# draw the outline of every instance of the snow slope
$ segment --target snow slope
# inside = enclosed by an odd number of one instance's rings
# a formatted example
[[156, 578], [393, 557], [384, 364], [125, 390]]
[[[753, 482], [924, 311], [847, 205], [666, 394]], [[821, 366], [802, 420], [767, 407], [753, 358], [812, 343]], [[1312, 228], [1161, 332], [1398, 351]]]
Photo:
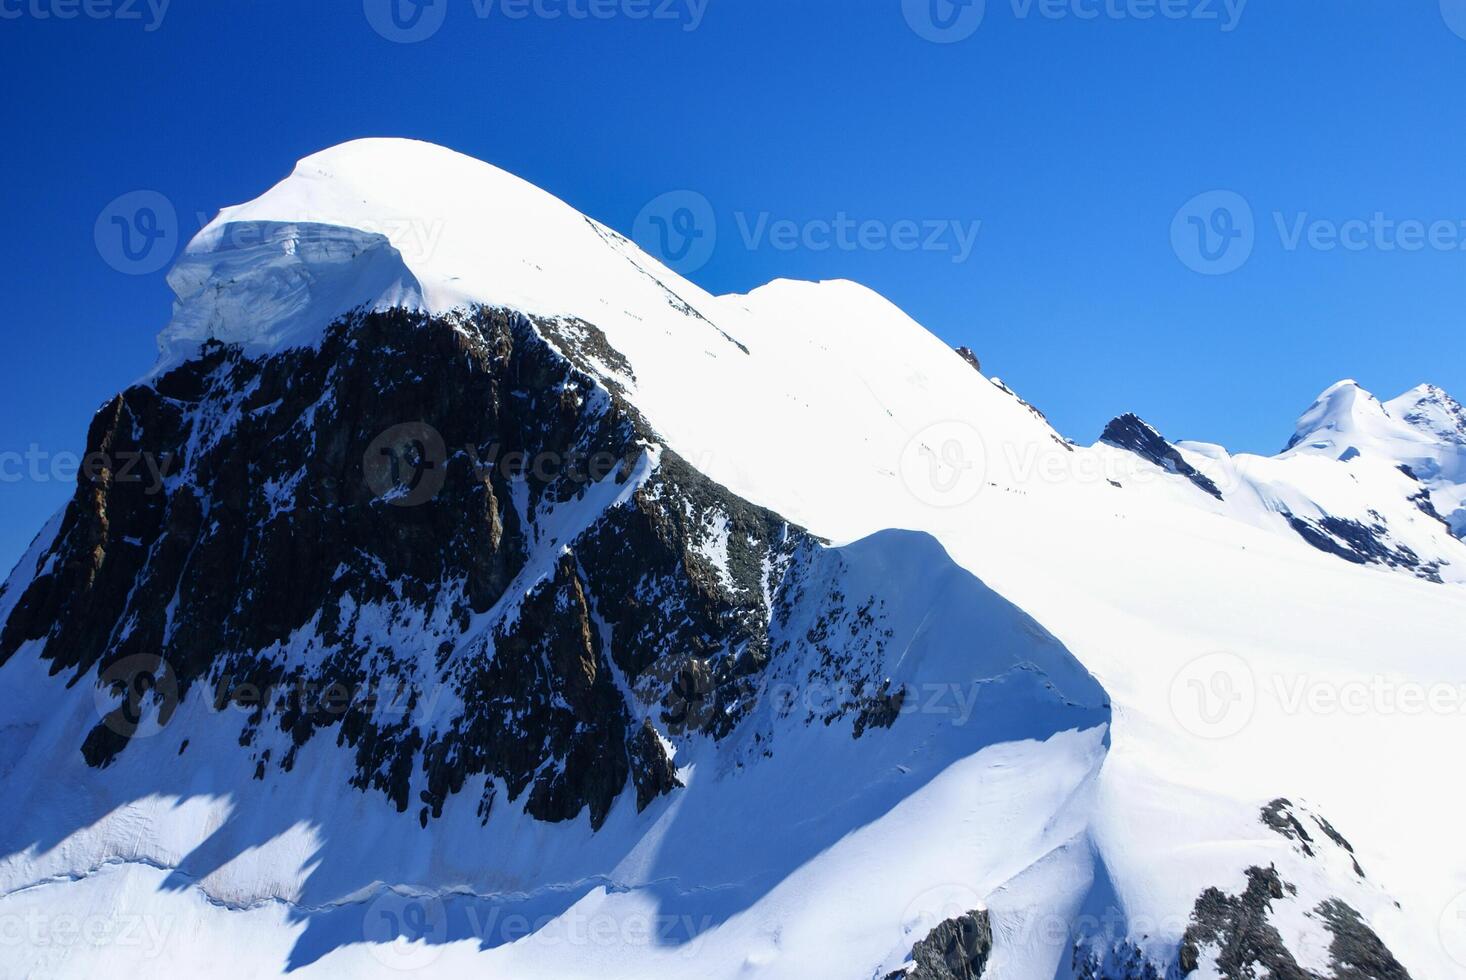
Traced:
[[[1065, 977], [1076, 914], [1120, 911], [1120, 925], [1081, 931], [1173, 958], [1198, 895], [1212, 886], [1240, 893], [1249, 867], [1275, 866], [1302, 894], [1278, 914], [1289, 944], [1328, 965], [1311, 903], [1337, 895], [1359, 910], [1416, 979], [1462, 976], [1466, 923], [1448, 915], [1466, 882], [1458, 825], [1466, 794], [1451, 768], [1466, 748], [1465, 550], [1409, 498], [1423, 484], [1460, 531], [1460, 409], [1425, 388], [1385, 406], [1345, 385], [1308, 412], [1292, 449], [1271, 461], [1186, 442], [1178, 449], [1224, 491], [1218, 501], [1183, 478], [1112, 445], [1072, 446], [1008, 389], [992, 382], [890, 303], [853, 282], [775, 282], [743, 296], [713, 296], [658, 264], [625, 239], [516, 177], [442, 148], [403, 140], [362, 140], [316, 154], [258, 200], [226, 210], [191, 243], [172, 276], [176, 314], [160, 336], [159, 374], [213, 337], [257, 355], [317, 342], [330, 318], [358, 305], [443, 313], [477, 303], [593, 322], [632, 368], [603, 367], [678, 454], [736, 494], [834, 541], [868, 581], [899, 596], [907, 657], [889, 666], [911, 682], [959, 692], [986, 678], [980, 724], [954, 727], [948, 714], [914, 710], [882, 744], [790, 730], [799, 749], [737, 775], [722, 746], [676, 761], [688, 787], [639, 816], [620, 806], [602, 830], [497, 816], [486, 841], [471, 813], [449, 814], [431, 834], [340, 787], [338, 754], [314, 745], [298, 779], [250, 784], [223, 744], [192, 755], [217, 760], [181, 787], [169, 774], [84, 770], [69, 736], [90, 709], [22, 655], [4, 666], [2, 724], [28, 747], [0, 770], [5, 785], [37, 801], [5, 835], [0, 917], [126, 907], [175, 937], [152, 945], [19, 944], [16, 975], [106, 972], [123, 963], [226, 975], [362, 975], [643, 976], [884, 976], [940, 916], [984, 906], [995, 916], [994, 978]], [[1360, 515], [1380, 509], [1394, 540], [1443, 565], [1440, 585], [1381, 567], [1353, 565], [1310, 545], [1282, 516]], [[1365, 879], [1334, 853], [1310, 858], [1258, 818], [1280, 796], [1308, 805], [1349, 838]], [[406, 894], [443, 904], [436, 943], [372, 942], [371, 919]], [[1039, 697], [1015, 664], [1052, 650], [1051, 675], [1099, 685], [1066, 709]], [[694, 917], [658, 939], [577, 939], [562, 931], [653, 920], [666, 911]], [[479, 915], [524, 913], [538, 927], [486, 942]], [[80, 828], [60, 840], [47, 830], [58, 807]], [[227, 864], [209, 866], [209, 839], [222, 833]], [[1437, 692], [1424, 707], [1399, 691]]]
[[[889, 676], [921, 693], [928, 710], [907, 712], [898, 739], [852, 739], [848, 724], [806, 726], [801, 719], [832, 692], [778, 684], [757, 718], [732, 740], [678, 755], [683, 789], [641, 814], [621, 805], [598, 832], [582, 821], [548, 826], [507, 808], [482, 827], [471, 794], [454, 798], [428, 832], [375, 797], [343, 792], [345, 756], [332, 745], [308, 744], [295, 776], [250, 783], [251, 764], [230, 745], [232, 730], [193, 724], [210, 713], [202, 692], [182, 705], [170, 731], [214, 731], [213, 744], [191, 744], [181, 757], [166, 733], [155, 742], [170, 764], [133, 752], [86, 780], [53, 778], [79, 772], [74, 745], [63, 735], [82, 727], [94, 709], [88, 696], [61, 712], [36, 694], [56, 686], [33, 661], [12, 672], [0, 710], [14, 728], [35, 730], [28, 751], [8, 763], [6, 785], [27, 787], [28, 805], [5, 830], [6, 845], [27, 844], [3, 862], [6, 917], [93, 901], [136, 918], [136, 943], [27, 945], [10, 962], [19, 975], [92, 975], [190, 962], [181, 937], [201, 928], [237, 952], [210, 972], [273, 973], [287, 963], [307, 975], [368, 975], [403, 967], [510, 976], [717, 975], [762, 958], [773, 975], [859, 975], [876, 962], [894, 970], [952, 897], [931, 891], [959, 881], [967, 894], [988, 895], [1036, 862], [1083, 837], [1090, 789], [1101, 759], [1108, 711], [1099, 687], [1042, 628], [956, 567], [926, 535], [892, 531], [823, 556], [823, 572], [853, 594], [894, 581], [914, 583], [886, 613], [893, 638]], [[367, 943], [375, 928], [410, 904], [395, 891], [417, 897], [436, 925], [431, 946]], [[1058, 940], [1005, 954], [1032, 972], [1051, 972], [1062, 951]], [[1076, 903], [1086, 870], [1071, 868], [1055, 901]], [[558, 924], [542, 936], [512, 923], [519, 917]], [[620, 940], [632, 928], [659, 940]], [[841, 902], [852, 891], [862, 896], [859, 911]], [[58, 841], [57, 826], [85, 828]]]

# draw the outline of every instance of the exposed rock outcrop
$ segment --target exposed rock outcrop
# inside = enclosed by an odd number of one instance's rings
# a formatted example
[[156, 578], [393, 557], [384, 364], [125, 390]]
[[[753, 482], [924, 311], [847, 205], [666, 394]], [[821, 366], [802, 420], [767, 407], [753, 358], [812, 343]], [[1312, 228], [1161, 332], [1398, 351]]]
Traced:
[[983, 976], [993, 950], [993, 935], [989, 913], [985, 910], [977, 910], [945, 921], [937, 925], [927, 937], [913, 947], [910, 964], [888, 975], [886, 980], [978, 980]]
[[1178, 964], [1182, 976], [1190, 976], [1200, 968], [1204, 957], [1223, 980], [1251, 980], [1264, 976], [1278, 980], [1410, 980], [1410, 976], [1355, 910], [1339, 899], [1329, 899], [1316, 906], [1309, 915], [1320, 919], [1333, 938], [1330, 945], [1331, 969], [1326, 975], [1301, 967], [1270, 920], [1274, 903], [1297, 896], [1297, 888], [1282, 879], [1274, 867], [1247, 869], [1247, 888], [1239, 895], [1228, 895], [1216, 888], [1207, 889], [1197, 901], [1180, 949]]
[[1410, 547], [1393, 539], [1388, 525], [1378, 513], [1371, 514], [1372, 523], [1324, 515], [1310, 518], [1284, 512], [1288, 524], [1308, 543], [1319, 550], [1358, 565], [1374, 564], [1411, 571], [1418, 577], [1439, 584], [1443, 582], [1440, 563], [1425, 560]]
[[1152, 427], [1134, 414], [1125, 414], [1111, 421], [1106, 427], [1101, 437], [1102, 442], [1134, 453], [1167, 471], [1184, 477], [1199, 489], [1219, 500], [1223, 500], [1223, 495], [1215, 483], [1188, 463], [1176, 448], [1168, 442]]

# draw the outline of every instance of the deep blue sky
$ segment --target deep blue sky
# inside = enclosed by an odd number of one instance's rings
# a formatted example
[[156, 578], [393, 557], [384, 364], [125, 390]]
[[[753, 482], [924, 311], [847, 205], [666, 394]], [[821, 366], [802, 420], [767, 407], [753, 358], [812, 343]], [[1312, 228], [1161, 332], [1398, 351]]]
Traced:
[[[774, 277], [849, 277], [876, 287], [952, 344], [966, 344], [1073, 438], [1091, 442], [1112, 415], [1136, 410], [1174, 438], [1206, 439], [1249, 451], [1277, 452], [1297, 415], [1327, 384], [1349, 375], [1387, 397], [1427, 379], [1466, 393], [1466, 251], [1437, 249], [1349, 249], [1287, 248], [1275, 225], [1307, 219], [1445, 222], [1466, 245], [1466, 38], [1466, 0], [1252, 0], [1233, 24], [1223, 0], [1075, 0], [1092, 18], [1043, 16], [1038, 0], [989, 0], [981, 27], [959, 43], [932, 44], [909, 26], [929, 0], [708, 0], [695, 31], [689, 0], [662, 0], [678, 20], [620, 16], [634, 0], [601, 0], [612, 19], [478, 17], [472, 0], [447, 0], [442, 28], [421, 43], [393, 43], [374, 30], [361, 1], [176, 3], [157, 24], [141, 2], [142, 20], [52, 17], [68, 0], [0, 0], [0, 58], [8, 85], [0, 110], [6, 232], [0, 240], [6, 291], [0, 454], [79, 452], [93, 410], [148, 369], [171, 299], [161, 272], [127, 276], [104, 261], [93, 231], [107, 204], [128, 191], [156, 190], [175, 205], [185, 238], [220, 207], [256, 196], [311, 151], [357, 136], [401, 134], [439, 142], [515, 171], [628, 234], [647, 201], [683, 187], [706, 196], [718, 221], [718, 249], [692, 277], [714, 291], [745, 290]], [[951, 252], [745, 248], [737, 224], [765, 212], [774, 220], [982, 221], [972, 257], [957, 264]], [[1237, 271], [1212, 277], [1192, 271], [1173, 248], [1172, 222], [1186, 201], [1213, 189], [1241, 195], [1256, 215], [1255, 251]], [[0, 563], [7, 567], [72, 488], [11, 457], [0, 469]], [[1197, 265], [1200, 232], [1181, 215], [1178, 250]], [[1216, 232], [1229, 226], [1212, 199], [1197, 213]], [[1203, 16], [1135, 18], [1161, 5]], [[539, 0], [553, 11], [592, 0]]]

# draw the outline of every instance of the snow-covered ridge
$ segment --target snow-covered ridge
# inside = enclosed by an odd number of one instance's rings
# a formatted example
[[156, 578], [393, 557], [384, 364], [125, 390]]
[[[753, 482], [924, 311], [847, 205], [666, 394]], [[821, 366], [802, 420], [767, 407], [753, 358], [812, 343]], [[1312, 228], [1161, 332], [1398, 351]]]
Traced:
[[[784, 427], [813, 380], [832, 401], [875, 410], [850, 433], [821, 432], [841, 457], [872, 457], [893, 477], [903, 447], [935, 425], [980, 415], [982, 444], [966, 447], [982, 457], [989, 482], [1031, 490], [1036, 451], [1047, 461], [1062, 440], [1018, 399], [998, 399], [953, 357], [939, 383], [926, 365], [944, 360], [942, 344], [888, 301], [857, 283], [775, 281], [744, 296], [715, 297], [663, 266], [627, 239], [532, 184], [487, 163], [430, 143], [378, 137], [353, 141], [307, 156], [285, 179], [251, 202], [224, 209], [189, 245], [168, 279], [177, 296], [173, 318], [159, 336], [159, 372], [193, 356], [208, 339], [241, 346], [250, 356], [317, 343], [330, 322], [354, 308], [401, 308], [437, 314], [481, 305], [594, 322], [638, 369], [637, 401], [677, 448], [735, 489], [757, 496], [766, 487], [749, 483], [742, 451], [779, 454], [782, 448], [748, 440], [748, 419], [714, 411], [688, 413], [689, 403], [734, 399], [750, 389], [768, 393], [775, 423]], [[1444, 391], [1426, 384], [1385, 404], [1351, 380], [1327, 389], [1301, 417], [1281, 461], [1316, 455], [1348, 463], [1360, 455], [1410, 471], [1458, 538], [1466, 534], [1466, 412]], [[1189, 444], [1179, 447], [1212, 481], [1240, 484], [1263, 511], [1328, 515], [1330, 499], [1353, 521], [1377, 505], [1337, 501], [1352, 492], [1332, 470], [1323, 469], [1324, 490], [1313, 490], [1315, 467], [1266, 461]], [[923, 397], [936, 382], [967, 403], [960, 412]], [[797, 520], [830, 521], [783, 500], [766, 501]], [[843, 540], [879, 529], [861, 520], [832, 529]], [[841, 473], [822, 463], [814, 478], [834, 488]], [[799, 450], [783, 467], [808, 469], [809, 454]], [[907, 391], [898, 393], [891, 378], [905, 378]]]
[[[660, 290], [656, 282], [637, 268], [644, 256], [617, 236], [541, 189], [494, 166], [430, 143], [401, 139], [361, 139], [327, 149], [302, 159], [289, 176], [251, 202], [226, 208], [190, 242], [169, 280], [177, 295], [174, 317], [158, 340], [164, 367], [194, 355], [198, 344], [212, 338], [240, 344], [251, 354], [315, 343], [331, 320], [355, 306], [409, 308], [437, 314], [479, 303], [544, 315], [604, 316], [607, 304], [631, 310]], [[658, 267], [658, 278], [672, 275]]]
[[[903, 451], [948, 421], [982, 417], [982, 434], [965, 422], [966, 455], [983, 458], [983, 477], [995, 483], [1022, 484], [1035, 445], [1046, 455], [1067, 453], [1046, 421], [994, 386], [934, 336], [875, 291], [851, 282], [772, 282], [745, 295], [714, 296], [663, 266], [628, 239], [519, 177], [446, 148], [405, 139], [362, 139], [303, 158], [288, 177], [249, 203], [224, 209], [188, 246], [171, 280], [178, 295], [173, 320], [162, 330], [157, 375], [192, 357], [212, 338], [239, 345], [249, 357], [318, 343], [333, 319], [353, 309], [400, 307], [439, 315], [477, 306], [507, 308], [535, 317], [579, 319], [596, 326], [634, 368], [635, 378], [616, 378], [673, 449], [722, 484], [836, 540], [849, 541], [902, 522], [890, 518], [911, 500], [900, 470]], [[868, 483], [883, 502], [859, 501], [849, 493], [851, 479]], [[839, 405], [837, 427], [825, 412]]]

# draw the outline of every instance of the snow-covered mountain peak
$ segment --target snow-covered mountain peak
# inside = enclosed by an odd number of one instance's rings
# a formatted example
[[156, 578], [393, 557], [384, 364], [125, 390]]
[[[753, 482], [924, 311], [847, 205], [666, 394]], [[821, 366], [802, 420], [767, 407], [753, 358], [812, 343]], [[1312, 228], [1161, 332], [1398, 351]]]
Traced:
[[1466, 443], [1466, 409], [1441, 387], [1431, 384], [1422, 384], [1389, 401], [1382, 401], [1354, 381], [1346, 379], [1328, 388], [1300, 418], [1288, 449], [1302, 447], [1306, 450], [1347, 452], [1352, 448], [1362, 453], [1372, 443], [1377, 450], [1383, 444], [1420, 441]]
[[1444, 389], [1432, 384], [1423, 384], [1384, 404], [1391, 416], [1428, 434], [1449, 442], [1466, 443], [1466, 409]]
[[301, 159], [290, 175], [251, 202], [226, 208], [191, 241], [168, 279], [176, 294], [174, 317], [159, 337], [163, 369], [195, 355], [198, 345], [213, 338], [256, 354], [315, 343], [332, 319], [355, 307], [406, 308], [437, 314], [476, 305], [510, 307], [526, 313], [605, 319], [605, 307], [631, 311], [670, 290], [695, 309], [712, 299], [647, 256], [626, 239], [530, 183], [489, 164], [433, 144], [413, 140], [376, 138], [348, 142]]
[[916, 324], [906, 313], [888, 299], [866, 285], [847, 279], [838, 279], [814, 281], [790, 279], [781, 276], [739, 298], [754, 302], [775, 302], [788, 308], [802, 304], [818, 308], [823, 315], [828, 315], [833, 308], [858, 311], [865, 317], [882, 316], [893, 324]]
[[1300, 417], [1288, 446], [1289, 450], [1302, 446], [1311, 451], [1335, 451], [1341, 456], [1353, 449], [1352, 443], [1360, 433], [1368, 433], [1388, 424], [1388, 414], [1377, 398], [1351, 378], [1336, 383], [1324, 391]]
[[1299, 456], [1324, 456], [1350, 463], [1359, 458], [1405, 472], [1427, 490], [1433, 512], [1448, 524], [1455, 537], [1466, 535], [1466, 410], [1439, 386], [1423, 384], [1385, 403], [1352, 381], [1343, 381], [1326, 390], [1300, 419], [1296, 431], [1283, 458]]

